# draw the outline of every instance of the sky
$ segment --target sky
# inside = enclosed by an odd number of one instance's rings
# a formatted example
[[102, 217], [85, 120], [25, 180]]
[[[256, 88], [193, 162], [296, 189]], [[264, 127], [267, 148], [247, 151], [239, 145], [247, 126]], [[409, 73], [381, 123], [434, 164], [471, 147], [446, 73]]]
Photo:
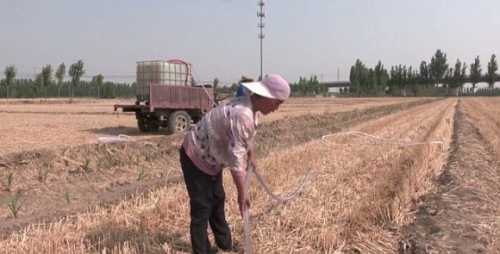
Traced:
[[[145, 60], [180, 58], [192, 63], [196, 80], [213, 80], [216, 76], [225, 83], [235, 82], [243, 75], [256, 78], [259, 73], [259, 46], [257, 24], [257, 0], [251, 0], [56, 0], [0, 0], [0, 68], [2, 72], [7, 65], [16, 65], [20, 77], [29, 77], [40, 71], [42, 66], [49, 64], [55, 67], [63, 62], [68, 66], [80, 59], [84, 60], [87, 77], [101, 73], [109, 80], [135, 80], [136, 61]], [[279, 73], [292, 82], [303, 76], [317, 75], [322, 81], [347, 80], [350, 66], [359, 58], [369, 66], [374, 66], [379, 59], [389, 69], [391, 65], [404, 64], [417, 67], [422, 60], [429, 60], [437, 49], [444, 50], [452, 66], [458, 57], [470, 64], [476, 56], [480, 56], [484, 71], [491, 54], [500, 52], [500, 0], [421, 0], [417, 1], [399, 0], [266, 0], [264, 54], [264, 73]]]

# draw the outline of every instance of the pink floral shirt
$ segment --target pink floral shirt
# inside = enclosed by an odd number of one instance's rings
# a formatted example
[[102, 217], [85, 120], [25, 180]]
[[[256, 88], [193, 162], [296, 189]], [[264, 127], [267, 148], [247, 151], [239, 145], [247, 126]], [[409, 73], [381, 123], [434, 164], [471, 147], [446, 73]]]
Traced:
[[228, 167], [232, 170], [237, 171], [246, 170], [248, 151], [253, 145], [253, 140], [256, 133], [255, 129], [257, 124], [250, 99], [247, 95], [233, 99], [226, 104], [218, 106], [210, 111], [200, 120], [196, 126], [187, 132], [184, 141], [183, 146], [187, 155], [200, 170], [209, 175], [217, 175], [223, 168]]

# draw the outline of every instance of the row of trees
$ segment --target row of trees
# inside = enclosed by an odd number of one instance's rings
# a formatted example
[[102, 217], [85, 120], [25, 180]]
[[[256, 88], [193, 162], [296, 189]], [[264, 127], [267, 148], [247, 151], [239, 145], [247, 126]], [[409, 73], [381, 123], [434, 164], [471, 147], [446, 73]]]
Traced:
[[[292, 96], [311, 96], [322, 95], [326, 96], [328, 93], [328, 87], [323, 83], [321, 83], [316, 75], [313, 75], [308, 78], [304, 77], [299, 78], [298, 82], [290, 84]], [[238, 89], [239, 85], [238, 83], [234, 83], [230, 86], [222, 87], [216, 85], [219, 83], [217, 78], [214, 81], [214, 86], [217, 90], [218, 94], [223, 94], [222, 98], [223, 97], [228, 96], [235, 94], [237, 89]]]
[[500, 81], [499, 75], [497, 74], [498, 66], [495, 53], [492, 55], [488, 64], [484, 76], [479, 57], [475, 58], [473, 63], [469, 65], [459, 59], [456, 60], [454, 66], [450, 67], [448, 61], [447, 56], [442, 50], [437, 50], [429, 62], [422, 61], [418, 69], [414, 69], [412, 66], [400, 65], [392, 66], [388, 71], [383, 65], [380, 60], [374, 68], [368, 68], [358, 59], [352, 67], [350, 71], [351, 93], [358, 96], [367, 95], [381, 95], [385, 94], [406, 96], [409, 92], [416, 96], [420, 90], [439, 88], [449, 94], [451, 87], [455, 91], [463, 91], [463, 84], [470, 82], [472, 85], [472, 93], [476, 92], [476, 85], [481, 82], [485, 82], [489, 84], [489, 88], [493, 90], [495, 82]]
[[314, 75], [313, 74], [310, 78], [300, 77], [298, 82], [293, 84], [291, 84], [291, 91], [292, 95], [297, 96], [307, 96], [322, 95], [326, 95], [328, 92], [328, 87], [324, 84], [319, 82], [318, 77]]
[[[5, 78], [0, 81], [0, 97], [13, 98], [55, 97], [88, 97], [88, 96], [101, 98], [124, 97], [135, 96], [135, 84], [130, 85], [121, 83], [105, 82], [103, 74], [98, 74], [92, 77], [92, 81], [81, 81], [82, 76], [85, 74], [84, 62], [80, 60], [75, 63], [71, 64], [68, 71], [66, 71], [66, 65], [62, 62], [54, 72], [52, 65], [47, 65], [43, 66], [41, 72], [36, 75], [34, 79], [16, 79], [17, 71], [16, 67], [12, 65], [5, 68], [4, 73]], [[66, 75], [69, 75], [69, 80], [66, 80]]]

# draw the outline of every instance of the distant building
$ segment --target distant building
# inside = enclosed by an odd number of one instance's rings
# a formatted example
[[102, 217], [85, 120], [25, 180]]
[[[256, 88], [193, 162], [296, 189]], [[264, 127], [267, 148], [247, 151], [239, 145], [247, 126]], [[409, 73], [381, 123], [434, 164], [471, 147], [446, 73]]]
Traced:
[[335, 81], [331, 82], [323, 82], [320, 84], [325, 85], [328, 89], [328, 93], [332, 95], [339, 94], [343, 94], [349, 92], [349, 90], [351, 86], [351, 82], [349, 81]]

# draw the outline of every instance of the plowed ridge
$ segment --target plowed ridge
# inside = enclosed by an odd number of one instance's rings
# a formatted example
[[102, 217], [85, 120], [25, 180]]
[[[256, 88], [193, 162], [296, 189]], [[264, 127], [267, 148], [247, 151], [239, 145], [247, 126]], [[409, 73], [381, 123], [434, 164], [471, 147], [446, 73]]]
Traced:
[[415, 224], [408, 229], [409, 239], [408, 248], [405, 253], [500, 253], [499, 237], [500, 223], [499, 217], [500, 211], [500, 195], [499, 142], [500, 132], [496, 127], [499, 115], [494, 116], [487, 100], [474, 99], [466, 98], [459, 105], [455, 119], [455, 133], [453, 139], [452, 152], [445, 171], [437, 180], [438, 187], [437, 191], [426, 196], [423, 200], [423, 204], [419, 210]]

